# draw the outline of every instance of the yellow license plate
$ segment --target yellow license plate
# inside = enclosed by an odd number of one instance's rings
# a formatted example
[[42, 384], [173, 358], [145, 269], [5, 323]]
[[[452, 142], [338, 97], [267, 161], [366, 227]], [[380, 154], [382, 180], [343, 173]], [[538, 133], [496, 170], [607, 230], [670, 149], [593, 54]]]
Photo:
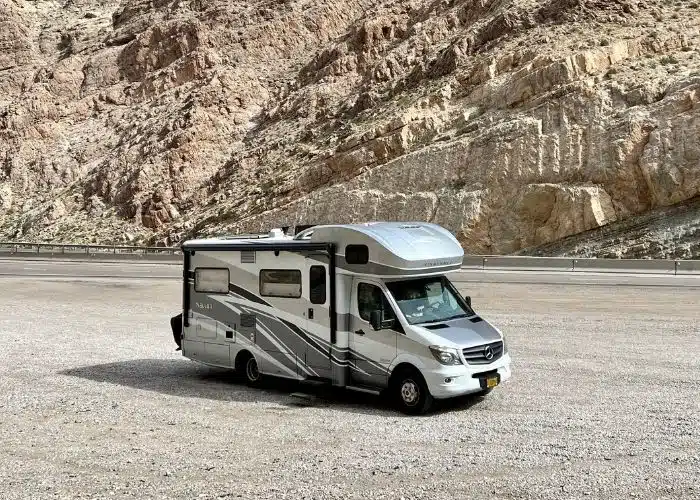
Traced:
[[488, 377], [486, 380], [487, 389], [488, 388], [492, 388], [497, 386], [498, 384], [498, 378], [496, 377]]

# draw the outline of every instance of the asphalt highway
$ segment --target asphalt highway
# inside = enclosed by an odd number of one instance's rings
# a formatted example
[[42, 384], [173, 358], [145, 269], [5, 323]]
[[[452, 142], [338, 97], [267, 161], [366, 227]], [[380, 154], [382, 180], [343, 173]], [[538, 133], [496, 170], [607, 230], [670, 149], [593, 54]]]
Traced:
[[[86, 261], [46, 259], [38, 260], [26, 259], [0, 259], [0, 276], [24, 276], [62, 278], [88, 278], [179, 279], [182, 275], [182, 268], [180, 262], [118, 261], [114, 262], [97, 260]], [[645, 286], [700, 287], [700, 275], [676, 276], [668, 274], [598, 273], [555, 271], [465, 270], [454, 273], [449, 277], [456, 283], [506, 283], [541, 284], [627, 286]]]

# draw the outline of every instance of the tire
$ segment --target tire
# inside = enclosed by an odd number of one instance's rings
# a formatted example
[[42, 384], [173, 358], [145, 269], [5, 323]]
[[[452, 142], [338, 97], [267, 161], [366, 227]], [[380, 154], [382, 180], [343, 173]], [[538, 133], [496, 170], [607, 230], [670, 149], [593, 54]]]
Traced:
[[256, 387], [260, 385], [262, 378], [262, 374], [260, 374], [257, 361], [253, 355], [248, 352], [244, 352], [239, 355], [236, 364], [236, 371], [242, 375], [247, 385], [252, 387]]
[[428, 411], [432, 405], [433, 401], [433, 397], [430, 393], [423, 377], [417, 369], [413, 368], [406, 368], [397, 373], [392, 379], [392, 384], [390, 389], [394, 400], [399, 410], [403, 413], [410, 415], [417, 415], [422, 414]]

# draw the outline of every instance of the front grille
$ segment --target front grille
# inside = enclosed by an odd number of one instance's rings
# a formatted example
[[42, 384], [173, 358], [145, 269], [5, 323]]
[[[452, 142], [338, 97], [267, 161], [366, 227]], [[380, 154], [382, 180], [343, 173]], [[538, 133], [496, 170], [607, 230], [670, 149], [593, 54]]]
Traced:
[[[492, 343], [466, 348], [462, 351], [465, 359], [468, 364], [479, 365], [489, 364], [499, 359], [503, 354], [503, 341], [498, 341]], [[491, 358], [487, 356], [489, 349], [492, 355]]]

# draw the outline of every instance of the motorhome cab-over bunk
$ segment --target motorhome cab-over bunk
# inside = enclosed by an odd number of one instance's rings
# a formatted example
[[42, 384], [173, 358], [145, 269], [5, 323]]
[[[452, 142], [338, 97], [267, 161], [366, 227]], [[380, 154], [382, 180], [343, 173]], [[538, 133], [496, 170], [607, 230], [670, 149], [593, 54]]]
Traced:
[[461, 268], [464, 250], [452, 234], [440, 226], [427, 223], [380, 222], [357, 224], [312, 226], [291, 237], [278, 228], [263, 237], [188, 240], [182, 245], [184, 256], [183, 311], [171, 320], [174, 338], [185, 357], [212, 366], [235, 368], [253, 386], [264, 376], [323, 381], [338, 387], [378, 393], [386, 390], [404, 413], [426, 412], [434, 398], [446, 398], [471, 393], [486, 393], [511, 377], [510, 358], [502, 333], [472, 309], [469, 297], [462, 297], [446, 275]]

